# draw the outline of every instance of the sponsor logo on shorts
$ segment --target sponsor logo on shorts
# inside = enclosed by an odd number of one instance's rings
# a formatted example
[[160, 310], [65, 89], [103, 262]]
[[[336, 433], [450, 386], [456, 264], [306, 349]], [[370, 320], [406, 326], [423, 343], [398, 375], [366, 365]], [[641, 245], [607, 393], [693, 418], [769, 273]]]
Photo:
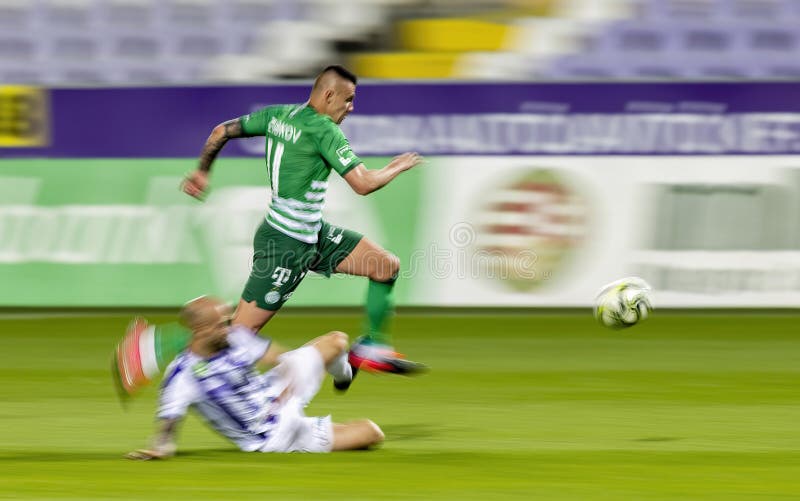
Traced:
[[271, 291], [265, 295], [265, 302], [268, 304], [273, 304], [277, 302], [281, 299], [281, 294], [277, 291]]
[[282, 301], [288, 301], [291, 297], [292, 296], [294, 291], [293, 291], [284, 295], [282, 299], [284, 300]]
[[276, 287], [280, 287], [287, 283], [292, 273], [293, 270], [281, 267], [276, 267], [271, 277], [271, 278], [275, 279], [273, 283]]

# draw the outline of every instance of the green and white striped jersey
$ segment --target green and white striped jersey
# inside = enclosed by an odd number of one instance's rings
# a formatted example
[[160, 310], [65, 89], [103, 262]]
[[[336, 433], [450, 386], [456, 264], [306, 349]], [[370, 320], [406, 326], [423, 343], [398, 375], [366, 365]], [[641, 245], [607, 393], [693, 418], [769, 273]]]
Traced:
[[270, 211], [266, 217], [269, 224], [286, 235], [306, 243], [316, 243], [318, 233], [322, 225], [322, 214], [331, 168], [343, 176], [362, 162], [352, 151], [346, 137], [330, 117], [320, 114], [306, 104], [268, 106], [240, 118], [244, 132], [249, 135], [266, 136], [265, 161], [271, 185], [272, 195]]

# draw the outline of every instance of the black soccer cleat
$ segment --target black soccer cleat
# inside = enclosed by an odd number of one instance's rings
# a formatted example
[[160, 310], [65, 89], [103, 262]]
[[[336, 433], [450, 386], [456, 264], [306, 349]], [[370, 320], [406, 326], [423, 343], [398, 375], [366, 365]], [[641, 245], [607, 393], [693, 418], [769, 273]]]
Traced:
[[348, 390], [356, 376], [358, 372], [358, 367], [351, 365], [352, 377], [348, 380], [340, 381], [334, 380], [333, 384], [335, 389], [340, 392], [344, 392]]
[[422, 363], [409, 360], [397, 357], [393, 357], [384, 360], [385, 363], [389, 364], [392, 368], [383, 372], [401, 375], [415, 375], [423, 373], [429, 370], [428, 366]]

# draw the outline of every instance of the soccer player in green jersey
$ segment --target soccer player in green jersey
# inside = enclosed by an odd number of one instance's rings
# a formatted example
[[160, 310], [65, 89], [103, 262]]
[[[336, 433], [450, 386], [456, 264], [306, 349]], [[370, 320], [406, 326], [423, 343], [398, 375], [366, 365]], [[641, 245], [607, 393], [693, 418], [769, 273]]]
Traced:
[[[401, 154], [381, 169], [368, 170], [352, 150], [339, 125], [353, 111], [357, 77], [341, 66], [328, 66], [316, 78], [308, 102], [300, 104], [267, 106], [250, 114], [224, 122], [214, 127], [200, 155], [198, 168], [187, 176], [182, 187], [187, 194], [202, 200], [209, 184], [209, 176], [213, 162], [228, 140], [256, 136], [266, 136], [265, 162], [271, 185], [271, 206], [254, 239], [253, 266], [232, 321], [257, 332], [275, 315], [310, 270], [325, 275], [340, 273], [368, 277], [367, 300], [367, 326], [364, 335], [350, 348], [350, 362], [354, 369], [398, 373], [416, 372], [425, 366], [407, 360], [393, 351], [386, 324], [393, 309], [392, 292], [399, 269], [399, 258], [359, 233], [332, 225], [323, 220], [322, 213], [331, 170], [336, 170], [358, 195], [367, 195], [385, 186], [401, 173], [423, 162], [422, 156], [412, 152]], [[336, 387], [346, 390], [347, 382]], [[121, 358], [117, 364], [126, 365]]]

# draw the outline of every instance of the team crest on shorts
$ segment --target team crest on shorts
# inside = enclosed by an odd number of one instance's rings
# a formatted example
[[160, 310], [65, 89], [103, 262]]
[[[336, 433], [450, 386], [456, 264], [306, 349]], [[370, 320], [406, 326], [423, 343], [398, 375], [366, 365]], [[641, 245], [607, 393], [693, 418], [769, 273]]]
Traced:
[[265, 302], [268, 304], [273, 304], [277, 302], [281, 299], [281, 295], [280, 292], [276, 291], [272, 290], [274, 291], [271, 291], [265, 295]]

